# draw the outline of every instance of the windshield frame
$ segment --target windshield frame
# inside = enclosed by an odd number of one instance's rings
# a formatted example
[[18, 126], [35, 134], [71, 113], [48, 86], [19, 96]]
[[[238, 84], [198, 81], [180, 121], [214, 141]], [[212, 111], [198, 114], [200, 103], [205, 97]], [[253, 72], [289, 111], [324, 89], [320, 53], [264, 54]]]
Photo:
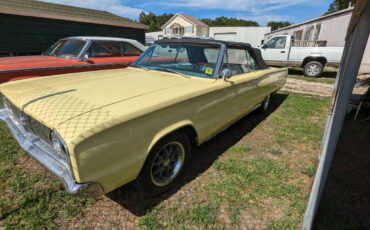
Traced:
[[[220, 72], [224, 56], [226, 49], [226, 45], [224, 44], [218, 44], [216, 45], [220, 45], [220, 50], [217, 59], [215, 70], [213, 73], [212, 77], [208, 78], [202, 78], [205, 79], [216, 79], [220, 78]], [[154, 43], [154, 44], [145, 50], [142, 54], [131, 66], [134, 67], [136, 66], [143, 67], [147, 68], [148, 67], [138, 64], [148, 53], [148, 52], [152, 52], [150, 50], [152, 47], [154, 50], [154, 46], [161, 45], [164, 43], [158, 44]], [[193, 44], [190, 42], [185, 42], [183, 43], [177, 43], [180, 44]], [[192, 75], [187, 75], [190, 77], [195, 77], [199, 78], [199, 77]], [[210, 43], [204, 43], [204, 45], [208, 45]], [[149, 70], [153, 70], [157, 71], [154, 69], [147, 69]], [[199, 45], [199, 43], [192, 43], [195, 44]], [[175, 43], [168, 43], [169, 45]]]
[[62, 38], [49, 47], [47, 50], [51, 48], [51, 47], [60, 42], [66, 40], [77, 40], [84, 41], [85, 43], [83, 46], [83, 47], [79, 53], [76, 57], [59, 56], [55, 56], [47, 54], [46, 55], [46, 51], [42, 53], [42, 55], [54, 57], [69, 59], [81, 59], [86, 52], [91, 43], [91, 40], [89, 39], [71, 38]]

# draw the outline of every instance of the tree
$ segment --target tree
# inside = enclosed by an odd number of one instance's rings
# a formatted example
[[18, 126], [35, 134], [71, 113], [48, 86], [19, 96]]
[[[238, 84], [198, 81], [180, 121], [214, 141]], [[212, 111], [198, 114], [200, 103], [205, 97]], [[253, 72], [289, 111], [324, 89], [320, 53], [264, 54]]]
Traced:
[[173, 14], [167, 14], [165, 13], [161, 15], [155, 15], [154, 13], [150, 12], [147, 14], [143, 11], [142, 11], [139, 16], [139, 22], [143, 24], [147, 25], [150, 27], [148, 31], [149, 32], [161, 31], [161, 26], [163, 26], [168, 20], [174, 16]]
[[351, 3], [352, 6], [354, 6], [356, 2], [356, 0], [334, 0], [334, 2], [330, 4], [328, 11], [324, 15], [332, 13], [348, 8], [349, 4]]
[[277, 29], [286, 27], [292, 25], [292, 23], [287, 21], [283, 22], [285, 21], [281, 21], [275, 22], [276, 21], [271, 21], [267, 23], [267, 26], [271, 27], [272, 31], [277, 30]]
[[200, 20], [209, 26], [259, 26], [258, 22], [246, 20], [235, 18], [228, 18], [223, 16], [212, 19], [202, 19]]

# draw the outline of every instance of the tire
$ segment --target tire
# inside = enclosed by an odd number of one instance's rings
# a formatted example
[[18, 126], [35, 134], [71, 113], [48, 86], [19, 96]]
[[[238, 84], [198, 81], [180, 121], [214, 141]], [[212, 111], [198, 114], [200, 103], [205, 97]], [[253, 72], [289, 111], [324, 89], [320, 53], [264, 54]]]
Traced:
[[[187, 135], [182, 132], [177, 132], [166, 137], [161, 140], [154, 146], [145, 162], [141, 172], [136, 182], [138, 188], [146, 195], [152, 197], [169, 190], [175, 186], [183, 176], [184, 172], [186, 169], [189, 161], [191, 149], [191, 144]], [[171, 162], [171, 154], [174, 161], [175, 162]]]
[[315, 61], [309, 61], [304, 67], [304, 74], [308, 77], [317, 77], [321, 76], [321, 75], [323, 71], [324, 66], [321, 62]]
[[263, 113], [264, 112], [268, 109], [270, 103], [271, 95], [268, 95], [263, 101], [258, 109], [258, 111]]

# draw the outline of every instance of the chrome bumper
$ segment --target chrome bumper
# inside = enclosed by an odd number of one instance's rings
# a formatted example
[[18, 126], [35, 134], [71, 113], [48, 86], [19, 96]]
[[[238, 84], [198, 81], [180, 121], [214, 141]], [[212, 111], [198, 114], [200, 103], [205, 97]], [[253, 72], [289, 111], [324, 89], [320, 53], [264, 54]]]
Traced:
[[77, 194], [85, 196], [91, 196], [95, 197], [100, 195], [104, 193], [102, 187], [97, 183], [90, 183], [78, 184], [74, 179], [72, 170], [71, 170], [68, 162], [64, 162], [56, 157], [58, 155], [54, 149], [48, 144], [39, 138], [31, 134], [24, 129], [14, 118], [9, 111], [3, 108], [0, 108], [0, 120], [4, 121], [17, 141], [24, 151], [28, 153], [63, 181], [65, 187], [67, 191], [71, 194]]

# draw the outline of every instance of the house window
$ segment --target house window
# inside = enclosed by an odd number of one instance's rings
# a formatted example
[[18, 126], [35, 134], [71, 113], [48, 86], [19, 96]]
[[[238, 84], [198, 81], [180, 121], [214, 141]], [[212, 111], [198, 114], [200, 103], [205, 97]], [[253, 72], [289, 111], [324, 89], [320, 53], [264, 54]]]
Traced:
[[321, 24], [316, 24], [315, 29], [313, 40], [316, 41], [319, 39], [321, 28]]
[[185, 33], [189, 33], [188, 34], [193, 32], [193, 27], [191, 26], [187, 27], [185, 27]]
[[307, 27], [306, 28], [304, 35], [304, 40], [307, 41], [311, 40], [311, 37], [314, 30], [314, 26], [312, 25], [311, 25]]
[[166, 34], [171, 34], [171, 28], [166, 28]]
[[294, 31], [294, 39], [297, 40], [302, 40], [303, 30], [297, 30], [299, 31]]

